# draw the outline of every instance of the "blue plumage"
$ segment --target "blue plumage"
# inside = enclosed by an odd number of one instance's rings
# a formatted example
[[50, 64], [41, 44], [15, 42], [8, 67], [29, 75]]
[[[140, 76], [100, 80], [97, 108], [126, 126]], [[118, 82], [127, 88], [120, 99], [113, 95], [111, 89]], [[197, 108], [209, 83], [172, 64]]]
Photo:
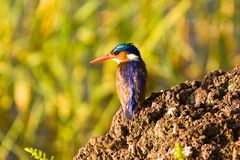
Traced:
[[139, 50], [131, 43], [122, 43], [124, 44], [120, 44], [115, 47], [111, 52], [111, 53], [115, 54], [119, 54], [121, 52], [126, 52], [134, 54], [140, 57], [141, 59], [141, 56]]
[[144, 99], [146, 87], [146, 79], [147, 73], [144, 62], [141, 60], [137, 61], [131, 61], [123, 63], [120, 63], [118, 66], [116, 82], [117, 86], [118, 93], [122, 106], [123, 106], [126, 118], [130, 119], [133, 115], [133, 114], [137, 107]]
[[134, 62], [128, 62], [130, 63], [125, 65], [129, 65], [128, 68], [128, 70], [126, 72], [125, 78], [129, 81], [127, 82], [129, 86], [129, 97], [127, 105], [125, 109], [125, 115], [127, 118], [131, 118], [132, 115], [136, 108], [138, 104], [137, 105], [136, 93], [135, 89], [134, 80], [132, 75], [134, 74], [134, 68], [136, 67], [136, 63]]

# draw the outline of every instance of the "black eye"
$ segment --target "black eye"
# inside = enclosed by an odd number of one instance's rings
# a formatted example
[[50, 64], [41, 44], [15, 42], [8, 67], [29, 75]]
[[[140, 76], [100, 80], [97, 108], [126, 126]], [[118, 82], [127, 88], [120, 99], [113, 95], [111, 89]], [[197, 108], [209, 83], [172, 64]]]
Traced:
[[114, 55], [117, 55], [121, 52], [117, 50], [112, 52]]

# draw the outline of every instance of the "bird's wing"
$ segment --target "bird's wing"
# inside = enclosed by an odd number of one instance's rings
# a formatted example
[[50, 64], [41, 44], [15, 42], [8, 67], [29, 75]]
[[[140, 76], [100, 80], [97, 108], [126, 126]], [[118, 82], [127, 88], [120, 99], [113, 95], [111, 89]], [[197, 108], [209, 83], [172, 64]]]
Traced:
[[130, 78], [125, 79], [120, 82], [117, 83], [118, 87], [118, 94], [122, 105], [124, 109], [125, 115], [126, 118], [130, 119], [132, 117], [133, 113], [135, 110], [138, 104], [137, 101], [136, 88], [135, 90], [134, 80], [132, 76], [128, 77]]
[[117, 88], [119, 97], [122, 105], [124, 109], [126, 118], [130, 119], [132, 116], [137, 107], [139, 102], [143, 101], [145, 95], [146, 81], [146, 71], [145, 67], [146, 66], [142, 67], [137, 66], [134, 64], [125, 65], [127, 64], [119, 66], [117, 73]]
[[135, 68], [134, 73], [133, 79], [134, 83], [134, 90], [135, 88], [137, 102], [141, 102], [143, 101], [145, 97], [146, 87], [147, 71], [145, 67], [145, 64], [143, 63], [141, 63], [139, 67]]
[[126, 118], [130, 118], [132, 114], [133, 107], [130, 107], [134, 105], [134, 100], [132, 101], [129, 100], [134, 99], [133, 96], [133, 95], [135, 91], [133, 86], [131, 87], [130, 88], [130, 84], [133, 84], [133, 80], [130, 76], [125, 74], [125, 72], [122, 72], [121, 68], [120, 71], [117, 72], [116, 81], [117, 90], [118, 94], [122, 107], [123, 107]]
[[137, 97], [138, 97], [136, 91], [135, 85], [134, 83], [134, 79], [133, 77], [129, 77], [129, 99], [128, 97], [127, 107], [125, 109], [125, 114], [126, 118], [130, 119], [132, 117], [133, 113], [137, 107], [138, 106]]

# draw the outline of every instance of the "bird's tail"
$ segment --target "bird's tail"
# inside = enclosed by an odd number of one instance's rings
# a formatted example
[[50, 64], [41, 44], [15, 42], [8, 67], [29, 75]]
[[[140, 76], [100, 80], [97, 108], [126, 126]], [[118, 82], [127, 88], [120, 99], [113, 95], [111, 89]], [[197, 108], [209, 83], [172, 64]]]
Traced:
[[133, 114], [136, 109], [138, 105], [137, 100], [136, 102], [135, 98], [131, 98], [128, 103], [126, 108], [125, 109], [125, 116], [127, 119], [131, 119], [133, 115]]

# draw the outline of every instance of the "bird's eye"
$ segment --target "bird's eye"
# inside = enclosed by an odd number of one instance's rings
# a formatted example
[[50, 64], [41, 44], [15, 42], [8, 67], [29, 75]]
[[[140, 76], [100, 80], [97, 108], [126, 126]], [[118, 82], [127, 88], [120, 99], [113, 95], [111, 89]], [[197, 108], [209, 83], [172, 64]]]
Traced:
[[113, 52], [114, 55], [118, 55], [120, 52], [121, 51], [117, 51], [117, 50]]

